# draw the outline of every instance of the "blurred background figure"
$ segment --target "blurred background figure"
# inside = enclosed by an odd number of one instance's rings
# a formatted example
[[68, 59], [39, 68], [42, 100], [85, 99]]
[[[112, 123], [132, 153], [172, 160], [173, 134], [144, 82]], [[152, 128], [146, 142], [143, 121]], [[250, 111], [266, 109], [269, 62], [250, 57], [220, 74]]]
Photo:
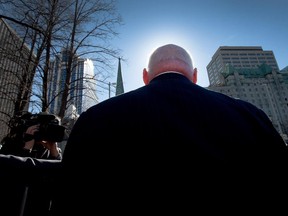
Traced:
[[9, 134], [2, 140], [0, 154], [10, 154], [23, 157], [31, 157], [41, 159], [56, 159], [61, 160], [62, 156], [61, 149], [58, 147], [57, 142], [61, 142], [63, 140], [65, 132], [65, 127], [60, 125], [61, 121], [56, 115], [46, 113], [42, 113], [36, 114], [27, 113], [23, 115], [14, 119], [13, 120], [11, 129]]
[[60, 125], [61, 121], [57, 116], [46, 113], [41, 113], [35, 114], [27, 113], [13, 119], [11, 123], [11, 131], [1, 142], [2, 147], [0, 153], [1, 164], [0, 169], [2, 173], [3, 179], [1, 178], [2, 187], [1, 192], [4, 200], [0, 202], [0, 209], [6, 208], [10, 215], [34, 216], [38, 215], [45, 216], [51, 215], [51, 207], [53, 198], [58, 192], [58, 170], [62, 157], [62, 152], [57, 143], [62, 141], [65, 135], [65, 127]]

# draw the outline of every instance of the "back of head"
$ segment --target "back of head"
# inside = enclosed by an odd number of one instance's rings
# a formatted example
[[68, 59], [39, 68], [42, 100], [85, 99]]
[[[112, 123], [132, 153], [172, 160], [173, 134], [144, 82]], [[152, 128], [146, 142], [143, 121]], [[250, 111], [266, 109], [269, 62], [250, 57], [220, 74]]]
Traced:
[[[185, 76], [193, 82], [196, 83], [195, 76], [193, 66], [192, 60], [188, 52], [183, 48], [179, 46], [172, 44], [168, 44], [158, 48], [154, 51], [150, 57], [148, 65], [148, 68], [146, 72], [148, 77], [148, 83], [146, 83], [144, 79], [144, 81], [146, 85], [147, 84], [155, 77], [165, 72], [171, 71], [180, 73], [181, 74]], [[144, 78], [144, 74], [143, 73], [143, 78]]]

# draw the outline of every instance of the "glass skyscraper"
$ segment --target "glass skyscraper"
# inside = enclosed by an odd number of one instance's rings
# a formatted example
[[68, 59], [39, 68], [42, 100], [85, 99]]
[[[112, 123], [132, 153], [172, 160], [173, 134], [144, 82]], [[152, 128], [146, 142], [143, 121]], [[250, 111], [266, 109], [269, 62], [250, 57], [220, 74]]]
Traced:
[[[79, 115], [93, 105], [97, 104], [99, 102], [96, 93], [96, 79], [95, 79], [93, 62], [89, 59], [75, 57], [73, 61], [72, 72], [70, 82], [70, 87], [67, 106], [66, 110], [69, 110], [70, 105], [71, 106], [75, 107], [78, 115]], [[49, 108], [49, 112], [56, 114], [59, 112], [61, 104], [62, 94], [63, 89], [64, 89], [67, 72], [66, 66], [68, 59], [68, 52], [64, 48], [60, 55], [53, 61], [51, 65], [50, 82], [48, 96], [48, 100], [52, 102]]]

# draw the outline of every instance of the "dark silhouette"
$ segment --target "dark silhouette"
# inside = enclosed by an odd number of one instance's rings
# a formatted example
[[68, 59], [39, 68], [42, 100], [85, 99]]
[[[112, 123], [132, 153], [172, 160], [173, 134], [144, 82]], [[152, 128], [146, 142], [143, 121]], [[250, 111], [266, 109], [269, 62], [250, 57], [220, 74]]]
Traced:
[[[281, 169], [283, 165], [287, 168], [287, 152], [285, 143], [264, 112], [250, 103], [208, 90], [197, 85], [197, 69], [193, 67], [191, 59], [186, 50], [173, 44], [168, 44], [156, 49], [150, 58], [148, 68], [143, 70], [143, 78], [145, 85], [137, 89], [117, 96], [97, 104], [81, 114], [72, 130], [65, 149], [62, 161], [63, 169], [63, 182], [67, 182], [62, 189], [62, 196], [55, 206], [59, 215], [63, 215], [79, 211], [83, 215], [95, 214], [103, 212], [108, 215], [113, 213], [122, 214], [164, 214], [168, 213], [176, 215], [202, 207], [201, 211], [205, 212], [206, 208], [213, 208], [213, 203], [220, 203], [219, 207], [232, 204], [242, 206], [234, 199], [245, 196], [245, 201], [251, 199], [265, 197], [271, 185], [266, 176], [273, 176], [273, 181], [280, 180]], [[85, 149], [85, 155], [79, 156], [80, 149]], [[262, 185], [265, 184], [265, 193]]]
[[56, 143], [63, 140], [65, 129], [66, 128], [60, 125], [60, 120], [57, 116], [50, 114], [46, 113], [42, 113], [36, 114], [27, 113], [23, 115], [14, 119], [13, 120], [13, 125], [9, 134], [2, 140], [1, 145], [0, 153], [7, 155], [9, 154], [24, 157], [29, 157], [41, 159], [53, 159], [62, 160], [62, 155], [61, 150]]
[[61, 160], [56, 160], [40, 159], [28, 157], [23, 157], [12, 155], [6, 155], [0, 154], [0, 176], [1, 182], [0, 209], [1, 215], [10, 216], [39, 216], [37, 215], [45, 216], [52, 215], [52, 211], [53, 199], [60, 194], [59, 187], [60, 174], [62, 174], [61, 165]]
[[34, 114], [28, 113], [15, 118], [11, 131], [2, 141], [3, 146], [0, 151], [0, 175], [2, 184], [0, 210], [6, 211], [4, 215], [11, 216], [17, 215], [22, 216], [34, 216], [38, 215], [45, 216], [51, 215], [51, 208], [54, 197], [58, 192], [57, 178], [53, 177], [59, 175], [60, 165], [62, 157], [61, 149], [57, 146], [57, 142], [63, 140], [65, 128], [60, 125], [60, 121], [56, 116], [45, 113]]

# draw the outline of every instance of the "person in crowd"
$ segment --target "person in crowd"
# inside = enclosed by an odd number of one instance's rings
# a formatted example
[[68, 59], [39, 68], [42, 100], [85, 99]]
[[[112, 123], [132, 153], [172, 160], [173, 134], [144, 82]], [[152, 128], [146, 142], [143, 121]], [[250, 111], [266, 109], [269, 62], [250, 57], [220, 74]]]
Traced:
[[17, 156], [8, 154], [9, 155], [0, 154], [0, 172], [1, 186], [0, 207], [1, 215], [10, 216], [51, 216], [51, 206], [53, 203], [54, 197], [57, 196], [60, 191], [58, 191], [59, 177], [62, 171], [61, 168], [61, 160], [41, 159]]
[[51, 124], [55, 125], [55, 127], [59, 126], [61, 121], [57, 116], [53, 115], [48, 115], [47, 113], [43, 113], [35, 114], [27, 113], [18, 118], [14, 126], [10, 132], [2, 141], [2, 147], [0, 151], [1, 154], [10, 154], [23, 157], [30, 157], [34, 158], [43, 159], [62, 160], [62, 150], [58, 146], [57, 140], [46, 138], [48, 139], [44, 139], [39, 132], [40, 127], [47, 129], [46, 125]]
[[4, 185], [1, 189], [4, 201], [0, 202], [1, 209], [9, 211], [6, 215], [14, 215], [33, 216], [39, 215], [46, 216], [51, 215], [51, 208], [53, 197], [60, 191], [57, 191], [58, 175], [61, 165], [62, 153], [60, 148], [58, 147], [57, 142], [62, 140], [65, 130], [60, 124], [60, 120], [57, 116], [46, 113], [35, 114], [27, 113], [12, 120], [13, 126], [10, 133], [2, 140], [2, 147], [0, 151], [0, 161], [1, 181]]
[[[63, 215], [79, 211], [83, 215], [94, 214], [103, 210], [107, 215], [111, 213], [126, 214], [162, 214], [167, 213], [181, 215], [192, 211], [199, 201], [206, 204], [201, 208], [202, 213], [208, 208], [214, 208], [207, 203], [220, 203], [220, 197], [228, 198], [219, 206], [228, 205], [229, 201], [240, 204], [232, 198], [236, 196], [245, 195], [245, 201], [253, 196], [243, 189], [248, 185], [260, 195], [264, 193], [262, 186], [257, 191], [258, 180], [265, 175], [270, 175], [274, 168], [284, 164], [287, 170], [287, 152], [286, 145], [268, 117], [262, 110], [247, 102], [227, 96], [197, 85], [197, 68], [193, 67], [192, 58], [186, 49], [174, 44], [167, 44], [157, 48], [150, 57], [147, 68], [143, 68], [143, 80], [145, 85], [136, 89], [106, 100], [92, 107], [81, 114], [73, 128], [67, 142], [62, 159], [64, 187], [62, 189], [62, 196], [55, 206], [59, 215]], [[87, 149], [83, 158], [79, 159], [79, 149]], [[265, 183], [266, 178], [262, 178], [260, 182]], [[264, 187], [267, 193], [269, 184]], [[227, 195], [223, 192], [227, 189]], [[241, 203], [242, 207], [246, 204]]]

